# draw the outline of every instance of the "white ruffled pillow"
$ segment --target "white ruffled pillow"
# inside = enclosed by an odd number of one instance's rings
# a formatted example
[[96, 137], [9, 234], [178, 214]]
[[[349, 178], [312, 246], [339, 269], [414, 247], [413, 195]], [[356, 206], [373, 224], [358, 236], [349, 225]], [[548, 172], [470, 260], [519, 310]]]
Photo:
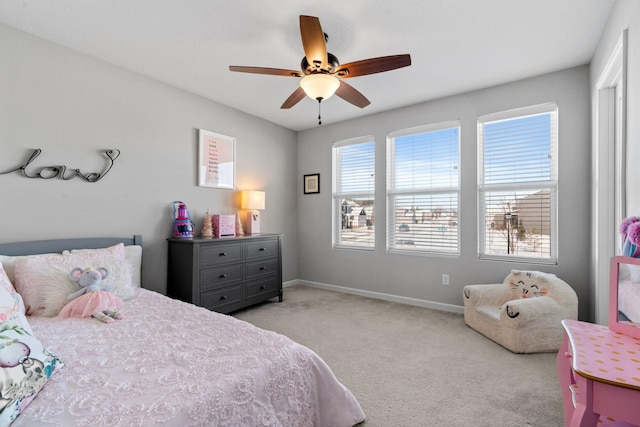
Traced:
[[80, 251], [76, 253], [68, 253], [28, 257], [17, 260], [15, 266], [15, 288], [22, 295], [26, 309], [27, 315], [51, 317], [56, 316], [68, 301], [68, 295], [79, 289], [79, 285], [69, 279], [69, 273], [73, 268], [104, 267], [109, 271], [109, 276], [104, 280], [103, 284], [110, 287], [111, 292], [124, 299], [129, 299], [137, 295], [138, 288], [134, 285], [132, 277], [133, 267], [125, 258], [124, 244], [119, 244], [109, 248]]
[[[124, 246], [125, 259], [129, 262], [132, 270], [132, 278], [134, 286], [141, 287], [141, 273], [142, 251], [142, 246], [136, 245], [131, 245], [127, 246]], [[86, 253], [90, 254], [96, 251], [100, 251], [100, 249], [76, 249], [69, 251], [64, 251], [63, 254], [81, 254]]]

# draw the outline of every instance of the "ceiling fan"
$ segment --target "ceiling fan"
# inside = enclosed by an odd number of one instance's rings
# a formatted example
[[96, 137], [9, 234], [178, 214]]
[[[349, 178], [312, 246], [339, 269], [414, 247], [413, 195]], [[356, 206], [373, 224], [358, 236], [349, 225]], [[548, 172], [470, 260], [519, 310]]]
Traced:
[[[300, 32], [305, 55], [301, 62], [301, 71], [284, 69], [246, 66], [229, 66], [230, 71], [291, 77], [301, 77], [300, 86], [282, 104], [281, 109], [289, 109], [295, 105], [307, 95], [320, 103], [335, 94], [346, 101], [360, 108], [365, 107], [371, 103], [366, 97], [353, 87], [346, 83], [343, 79], [389, 71], [411, 65], [411, 59], [409, 54], [386, 56], [362, 60], [340, 65], [337, 57], [327, 51], [326, 44], [328, 37], [323, 31], [318, 18], [310, 16], [300, 15]], [[319, 125], [321, 120], [319, 115]]]

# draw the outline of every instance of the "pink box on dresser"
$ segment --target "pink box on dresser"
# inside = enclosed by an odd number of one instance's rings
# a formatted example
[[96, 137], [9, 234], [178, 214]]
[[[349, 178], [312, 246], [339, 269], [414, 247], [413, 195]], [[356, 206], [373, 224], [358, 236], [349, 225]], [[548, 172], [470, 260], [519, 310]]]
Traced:
[[213, 232], [215, 237], [235, 237], [235, 215], [213, 215], [212, 220]]

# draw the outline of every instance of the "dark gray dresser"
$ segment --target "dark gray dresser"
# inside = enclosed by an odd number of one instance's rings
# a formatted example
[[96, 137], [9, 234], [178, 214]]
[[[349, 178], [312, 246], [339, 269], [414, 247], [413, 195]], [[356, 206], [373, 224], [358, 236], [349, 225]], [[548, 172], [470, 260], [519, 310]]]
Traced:
[[281, 235], [273, 234], [259, 234], [225, 238], [169, 238], [169, 251], [167, 292], [169, 296], [204, 307], [217, 312], [228, 313], [276, 297], [283, 301], [282, 280]]

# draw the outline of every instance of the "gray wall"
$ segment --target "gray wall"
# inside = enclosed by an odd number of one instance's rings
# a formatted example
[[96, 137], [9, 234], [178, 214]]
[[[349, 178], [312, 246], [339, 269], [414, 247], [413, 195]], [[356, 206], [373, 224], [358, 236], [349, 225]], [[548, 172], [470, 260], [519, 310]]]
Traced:
[[[0, 242], [78, 236], [143, 234], [145, 241], [144, 286], [164, 292], [166, 283], [166, 239], [170, 234], [172, 219], [170, 205], [173, 200], [185, 200], [199, 230], [205, 209], [223, 213], [233, 212], [237, 204], [235, 191], [196, 187], [196, 129], [201, 128], [237, 137], [237, 188], [266, 190], [267, 207], [263, 214], [263, 231], [284, 233], [284, 280], [303, 280], [436, 303], [461, 305], [464, 284], [499, 282], [512, 268], [545, 270], [559, 275], [573, 285], [579, 295], [582, 318], [589, 306], [588, 271], [583, 267], [589, 253], [589, 70], [586, 66], [350, 121], [296, 133], [273, 124], [0, 25], [0, 141], [1, 145], [0, 172], [24, 163], [32, 148], [42, 148], [43, 154], [32, 164], [36, 167], [62, 164], [85, 171], [101, 171], [106, 163], [99, 151], [117, 147], [123, 152], [110, 173], [99, 182], [26, 179], [16, 172], [0, 176]], [[476, 190], [476, 119], [478, 115], [552, 101], [560, 103], [559, 260], [557, 267], [483, 261], [477, 259]], [[458, 118], [462, 123], [462, 181], [461, 220], [462, 252], [459, 258], [400, 255], [385, 253], [384, 203], [385, 137], [389, 131]], [[331, 249], [331, 145], [334, 141], [373, 134], [377, 142], [377, 249], [373, 252]], [[302, 174], [321, 172], [321, 194], [302, 195]], [[440, 286], [442, 272], [450, 274], [451, 285]]]
[[[462, 305], [462, 288], [467, 284], [501, 282], [511, 269], [541, 270], [556, 274], [574, 287], [580, 300], [580, 318], [587, 318], [589, 305], [589, 272], [585, 265], [590, 254], [590, 116], [589, 67], [583, 66], [538, 77], [425, 103], [418, 105], [300, 132], [298, 136], [298, 174], [321, 173], [321, 193], [317, 195], [298, 195], [299, 231], [299, 278], [323, 285], [339, 286], [358, 291], [388, 294], [421, 301], [429, 301], [443, 304]], [[559, 103], [559, 245], [558, 266], [553, 266], [478, 260], [477, 197], [476, 193], [477, 159], [476, 123], [479, 115], [548, 102]], [[456, 119], [461, 121], [461, 200], [460, 213], [461, 253], [460, 258], [390, 254], [385, 250], [385, 143], [387, 133], [395, 130]], [[331, 248], [331, 148], [334, 141], [373, 134], [376, 141], [376, 248], [374, 252]], [[441, 285], [442, 273], [450, 274], [450, 286]], [[432, 84], [427, 81], [414, 84]]]
[[258, 189], [266, 191], [266, 206], [262, 218], [262, 232], [283, 233], [284, 280], [297, 279], [296, 214], [296, 134], [292, 131], [161, 83], [143, 77], [5, 26], [0, 27], [0, 172], [10, 170], [26, 161], [32, 149], [41, 148], [43, 153], [31, 164], [35, 167], [62, 165], [85, 172], [103, 171], [106, 162], [101, 150], [118, 147], [122, 152], [111, 171], [98, 183], [88, 183], [77, 178], [66, 181], [59, 179], [27, 179], [16, 172], [0, 176], [0, 242], [67, 237], [144, 235], [144, 287], [163, 292], [166, 288], [167, 239], [170, 235], [173, 220], [171, 204], [175, 200], [185, 201], [196, 223], [198, 234], [206, 208], [213, 213], [235, 213], [237, 192], [196, 186], [197, 129], [201, 128], [235, 137], [237, 160], [236, 185], [238, 189]]

